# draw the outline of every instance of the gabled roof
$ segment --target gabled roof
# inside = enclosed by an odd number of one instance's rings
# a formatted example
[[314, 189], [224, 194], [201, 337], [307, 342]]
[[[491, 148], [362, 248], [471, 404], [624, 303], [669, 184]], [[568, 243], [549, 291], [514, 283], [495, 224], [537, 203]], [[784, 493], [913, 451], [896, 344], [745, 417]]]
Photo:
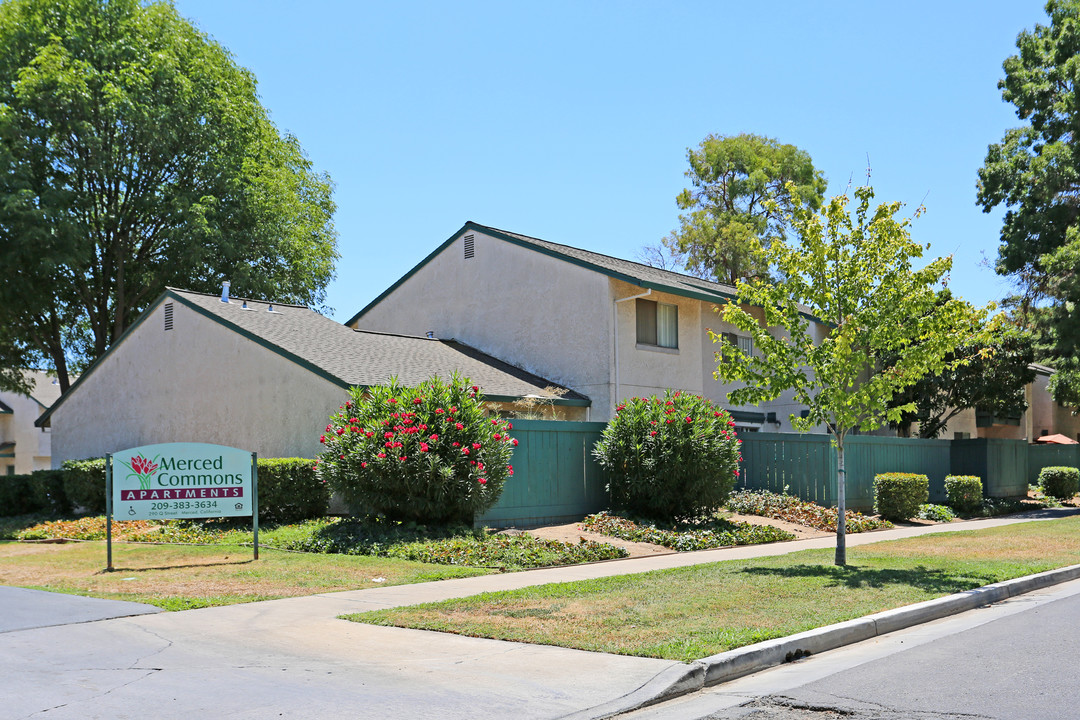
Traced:
[[306, 307], [235, 298], [223, 303], [219, 296], [168, 288], [132, 325], [119, 340], [72, 385], [68, 392], [36, 421], [38, 425], [46, 424], [53, 411], [89, 376], [103, 359], [115, 351], [129, 334], [164, 301], [175, 301], [247, 338], [344, 389], [384, 384], [394, 375], [405, 385], [416, 385], [436, 375], [445, 378], [456, 372], [480, 386], [485, 399], [506, 402], [532, 395], [558, 405], [587, 406], [592, 403], [587, 397], [504, 362], [457, 341], [353, 330]]
[[521, 247], [538, 252], [634, 285], [676, 295], [712, 302], [722, 302], [736, 299], [738, 291], [732, 286], [718, 283], [671, 271], [503, 230], [468, 221], [463, 227], [443, 243], [405, 275], [345, 323], [351, 325], [465, 233], [476, 231]]
[[13, 414], [13, 410], [7, 405], [0, 400], [0, 414]]

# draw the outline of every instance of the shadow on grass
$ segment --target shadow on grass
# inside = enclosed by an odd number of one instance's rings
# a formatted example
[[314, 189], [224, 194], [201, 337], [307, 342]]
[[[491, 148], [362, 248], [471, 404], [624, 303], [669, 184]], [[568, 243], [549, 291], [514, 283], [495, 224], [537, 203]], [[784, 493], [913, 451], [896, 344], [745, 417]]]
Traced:
[[954, 573], [937, 569], [930, 569], [920, 565], [910, 569], [874, 569], [860, 567], [856, 565], [838, 566], [816, 565], [798, 565], [782, 568], [751, 567], [741, 571], [749, 575], [788, 578], [829, 578], [828, 587], [869, 588], [883, 588], [889, 586], [900, 586], [913, 587], [926, 592], [946, 594], [960, 592], [995, 582], [1001, 579], [990, 575], [966, 572]]

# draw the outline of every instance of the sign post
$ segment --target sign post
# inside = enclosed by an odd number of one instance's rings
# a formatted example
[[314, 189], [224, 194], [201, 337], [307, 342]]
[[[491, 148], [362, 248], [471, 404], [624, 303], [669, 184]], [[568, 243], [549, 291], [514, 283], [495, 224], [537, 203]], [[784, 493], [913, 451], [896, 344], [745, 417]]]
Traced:
[[219, 445], [195, 443], [165, 443], [138, 447], [106, 455], [107, 529], [108, 571], [113, 570], [111, 526], [114, 513], [126, 519], [165, 519], [252, 516], [254, 532], [254, 559], [258, 560], [257, 457], [255, 453]]

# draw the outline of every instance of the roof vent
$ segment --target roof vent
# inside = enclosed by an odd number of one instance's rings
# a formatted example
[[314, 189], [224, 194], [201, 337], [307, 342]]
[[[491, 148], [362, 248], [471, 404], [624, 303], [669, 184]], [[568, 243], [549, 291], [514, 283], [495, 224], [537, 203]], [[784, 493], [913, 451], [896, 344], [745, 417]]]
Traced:
[[434, 331], [430, 330], [426, 332], [426, 335], [427, 339], [434, 339], [435, 337]]
[[471, 259], [475, 256], [474, 234], [470, 234], [465, 236], [464, 237], [464, 259]]
[[169, 331], [173, 329], [173, 302], [169, 302], [164, 304], [164, 330]]
[[222, 287], [221, 302], [225, 303], [229, 303], [229, 293], [231, 284], [230, 281], [224, 281]]

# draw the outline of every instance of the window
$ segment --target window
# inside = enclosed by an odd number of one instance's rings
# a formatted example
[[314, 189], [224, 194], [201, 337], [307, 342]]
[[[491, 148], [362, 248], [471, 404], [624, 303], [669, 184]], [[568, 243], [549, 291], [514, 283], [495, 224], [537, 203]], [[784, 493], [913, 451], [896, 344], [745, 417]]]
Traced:
[[651, 300], [637, 299], [636, 303], [637, 319], [637, 343], [642, 344], [674, 349], [678, 347], [678, 309], [675, 305], [660, 303]]
[[754, 352], [753, 338], [749, 336], [741, 336], [728, 332], [721, 333], [726, 344], [736, 347], [743, 355], [752, 356]]

